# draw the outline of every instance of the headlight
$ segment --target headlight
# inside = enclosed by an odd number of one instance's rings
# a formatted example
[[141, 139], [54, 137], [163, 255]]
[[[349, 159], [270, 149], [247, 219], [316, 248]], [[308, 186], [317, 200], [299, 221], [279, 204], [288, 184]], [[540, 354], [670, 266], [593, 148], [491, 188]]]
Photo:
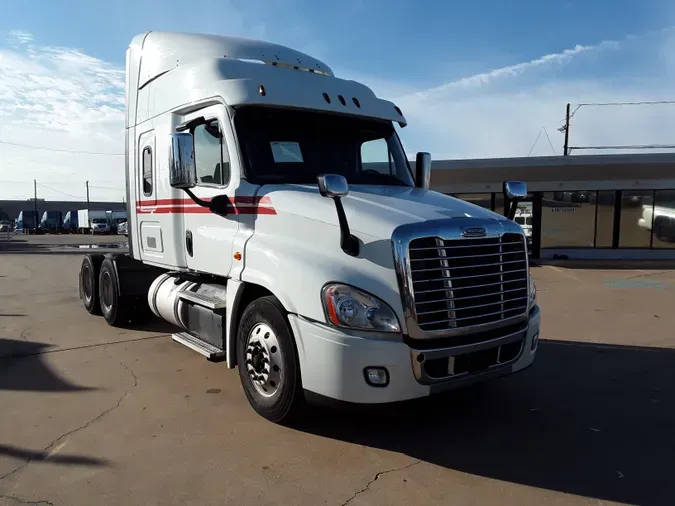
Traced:
[[528, 289], [529, 295], [528, 308], [532, 308], [535, 305], [536, 301], [536, 288], [535, 283], [532, 276], [528, 273], [529, 285], [529, 291]]
[[350, 286], [335, 283], [327, 285], [322, 289], [322, 298], [327, 321], [335, 326], [355, 329], [386, 332], [400, 332], [400, 325], [394, 312], [388, 305], [379, 299], [367, 293]]

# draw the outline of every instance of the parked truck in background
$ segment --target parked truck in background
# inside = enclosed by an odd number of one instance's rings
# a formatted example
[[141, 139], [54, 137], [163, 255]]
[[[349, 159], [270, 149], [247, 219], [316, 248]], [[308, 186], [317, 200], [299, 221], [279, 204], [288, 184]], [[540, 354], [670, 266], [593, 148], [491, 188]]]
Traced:
[[108, 214], [105, 210], [93, 210], [81, 209], [77, 211], [78, 215], [78, 225], [80, 233], [102, 234], [106, 234], [110, 233], [110, 221]]
[[18, 233], [31, 234], [35, 234], [38, 229], [37, 213], [33, 210], [22, 210], [19, 214], [16, 221], [16, 232]]
[[61, 211], [45, 211], [42, 215], [39, 225], [40, 231], [43, 233], [47, 233], [54, 234], [61, 233], [62, 229], [63, 221], [63, 215]]
[[79, 229], [78, 224], [78, 210], [72, 210], [67, 212], [64, 216], [63, 221], [63, 233], [77, 233]]
[[115, 326], [124, 326], [153, 313], [178, 327], [172, 339], [238, 371], [245, 395], [255, 411], [273, 422], [288, 422], [308, 400], [325, 399], [364, 404], [379, 404], [422, 397], [523, 370], [534, 362], [541, 319], [522, 228], [513, 221], [516, 203], [528, 195], [524, 183], [504, 182], [504, 193], [511, 203], [508, 218], [429, 189], [431, 157], [418, 152], [413, 170], [395, 129], [407, 125], [401, 110], [358, 82], [337, 78], [325, 63], [290, 48], [259, 41], [211, 35], [151, 32], [135, 36], [126, 53], [126, 178], [129, 254], [86, 254], [78, 278], [84, 308]]

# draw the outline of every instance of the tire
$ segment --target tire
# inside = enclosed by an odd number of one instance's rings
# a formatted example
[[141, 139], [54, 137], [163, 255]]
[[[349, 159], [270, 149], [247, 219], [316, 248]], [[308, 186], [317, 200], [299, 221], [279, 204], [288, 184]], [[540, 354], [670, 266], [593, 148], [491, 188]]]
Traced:
[[101, 265], [99, 280], [99, 292], [100, 308], [104, 318], [109, 325], [115, 327], [121, 327], [127, 325], [130, 319], [131, 307], [130, 301], [125, 297], [120, 297], [120, 282], [112, 258], [106, 256]]
[[[240, 321], [237, 338], [237, 359], [240, 378], [248, 402], [259, 415], [274, 423], [288, 424], [297, 418], [305, 404], [301, 381], [298, 356], [293, 336], [282, 305], [275, 296], [266, 296], [253, 301], [244, 311]], [[259, 381], [254, 381], [251, 374], [255, 375]]]
[[98, 255], [86, 254], [83, 259], [79, 276], [79, 285], [80, 297], [86, 310], [91, 314], [96, 315], [101, 315], [99, 299], [99, 274], [103, 259], [103, 255]]

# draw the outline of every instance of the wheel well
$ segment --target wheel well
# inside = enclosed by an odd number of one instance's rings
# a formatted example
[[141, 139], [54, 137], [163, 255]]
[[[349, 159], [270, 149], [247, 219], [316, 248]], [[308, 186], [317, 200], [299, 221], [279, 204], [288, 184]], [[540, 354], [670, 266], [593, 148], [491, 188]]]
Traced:
[[254, 284], [246, 283], [239, 301], [236, 308], [236, 313], [233, 314], [235, 335], [233, 337], [232, 355], [233, 363], [232, 361], [233, 366], [237, 366], [236, 351], [237, 335], [241, 318], [245, 310], [253, 301], [266, 296], [274, 296], [273, 293], [264, 287]]

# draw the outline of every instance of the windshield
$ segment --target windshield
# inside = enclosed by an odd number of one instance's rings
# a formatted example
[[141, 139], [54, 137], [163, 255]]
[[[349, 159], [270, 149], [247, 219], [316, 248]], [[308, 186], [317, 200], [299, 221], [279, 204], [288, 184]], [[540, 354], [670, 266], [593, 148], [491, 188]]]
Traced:
[[105, 219], [100, 218], [99, 218], [92, 219], [92, 222], [98, 224], [104, 224], [108, 221]]
[[255, 184], [316, 184], [318, 175], [330, 173], [344, 175], [349, 184], [415, 186], [402, 146], [392, 124], [388, 122], [370, 119], [347, 117], [333, 114], [254, 106], [248, 106], [237, 111], [234, 120], [246, 167], [246, 179]]

